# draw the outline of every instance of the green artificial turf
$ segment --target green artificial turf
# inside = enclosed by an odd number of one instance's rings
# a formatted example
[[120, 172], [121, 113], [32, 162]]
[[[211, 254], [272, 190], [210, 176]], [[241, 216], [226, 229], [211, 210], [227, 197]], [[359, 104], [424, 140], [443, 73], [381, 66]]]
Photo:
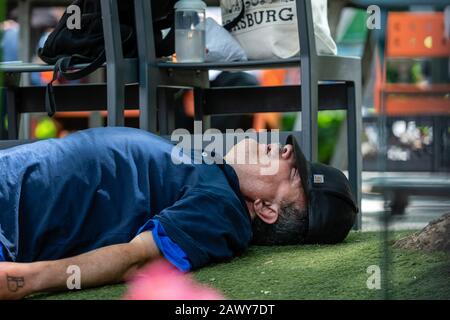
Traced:
[[[230, 262], [209, 266], [193, 273], [196, 279], [218, 289], [229, 299], [383, 299], [383, 290], [369, 290], [366, 283], [369, 276], [366, 269], [372, 265], [381, 265], [380, 233], [350, 233], [344, 244], [324, 246], [315, 245], [276, 247], [253, 247], [246, 253]], [[389, 279], [390, 299], [450, 299], [450, 256], [443, 253], [428, 253], [410, 250], [395, 249], [391, 250], [391, 271]], [[126, 285], [116, 285], [94, 289], [65, 293], [38, 295], [34, 299], [119, 299], [126, 289]], [[396, 232], [391, 239], [398, 239], [412, 233], [408, 232]]]

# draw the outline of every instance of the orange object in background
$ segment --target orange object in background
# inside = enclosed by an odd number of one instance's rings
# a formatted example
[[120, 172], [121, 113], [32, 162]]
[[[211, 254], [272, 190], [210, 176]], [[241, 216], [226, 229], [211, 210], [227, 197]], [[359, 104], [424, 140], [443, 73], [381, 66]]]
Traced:
[[187, 116], [194, 118], [195, 114], [194, 91], [193, 93], [193, 90], [189, 90], [185, 92], [183, 96], [183, 101], [184, 111]]
[[[48, 82], [52, 81], [53, 77], [53, 73], [52, 71], [48, 71], [46, 72], [41, 72], [40, 74], [40, 78], [43, 83], [50, 83]], [[57, 81], [54, 83], [58, 83]]]
[[[253, 126], [255, 130], [259, 131], [265, 129], [276, 129], [280, 127], [281, 119], [281, 113], [259, 113], [254, 115], [254, 119]], [[269, 70], [264, 70], [260, 78], [261, 86], [277, 86], [284, 85], [286, 77], [287, 71], [284, 69], [271, 69]]]
[[407, 58], [427, 58], [450, 57], [450, 40], [445, 38], [444, 16], [443, 12], [389, 12], [388, 17], [386, 46], [384, 66], [377, 57], [375, 93], [374, 97], [375, 108], [378, 113], [383, 112], [388, 115], [422, 115], [439, 114], [446, 115], [450, 114], [450, 84], [403, 84], [399, 83], [391, 84], [386, 82], [386, 61], [390, 59]]
[[450, 85], [443, 84], [427, 85], [394, 84], [393, 84], [385, 84], [383, 89], [385, 96], [384, 102], [389, 114], [402, 115], [416, 115], [420, 114], [435, 115], [439, 115], [450, 114]]
[[387, 30], [388, 34], [386, 48], [387, 48], [386, 55], [390, 57], [441, 57], [450, 56], [450, 40], [446, 39], [444, 33], [445, 27], [444, 16], [443, 12], [418, 13], [414, 12], [391, 12], [388, 16]]

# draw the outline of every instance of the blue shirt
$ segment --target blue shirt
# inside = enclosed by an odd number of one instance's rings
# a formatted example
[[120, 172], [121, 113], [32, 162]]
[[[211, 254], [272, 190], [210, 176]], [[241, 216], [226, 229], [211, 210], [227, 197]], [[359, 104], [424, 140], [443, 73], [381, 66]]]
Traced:
[[[51, 139], [0, 151], [0, 241], [11, 261], [24, 262], [59, 259], [84, 253], [101, 247], [131, 241], [140, 230], [148, 230], [149, 221], [158, 221], [164, 230], [162, 234], [179, 246], [194, 270], [211, 262], [223, 261], [243, 252], [249, 245], [251, 238], [251, 220], [240, 192], [238, 179], [233, 169], [227, 165], [192, 164], [188, 155], [175, 152], [184, 164], [177, 165], [171, 160], [173, 146], [170, 142], [144, 131], [128, 128], [98, 128], [79, 132], [62, 139]], [[159, 231], [153, 227], [153, 232]]]

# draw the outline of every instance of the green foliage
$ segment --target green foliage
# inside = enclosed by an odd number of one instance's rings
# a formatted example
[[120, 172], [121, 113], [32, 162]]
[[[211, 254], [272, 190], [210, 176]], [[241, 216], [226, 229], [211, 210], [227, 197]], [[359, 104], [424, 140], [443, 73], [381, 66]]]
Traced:
[[284, 113], [282, 117], [281, 129], [279, 130], [286, 131], [292, 131], [294, 127], [296, 120], [296, 114], [294, 113]]
[[319, 162], [329, 164], [335, 150], [337, 143], [341, 126], [346, 117], [345, 115], [345, 111], [323, 111], [319, 112], [318, 119], [318, 132], [319, 154], [318, 156]]
[[[345, 111], [321, 111], [318, 115], [318, 126], [319, 162], [324, 163], [329, 163], [333, 155], [338, 139], [341, 126], [346, 117]], [[287, 131], [292, 131], [294, 127], [296, 119], [296, 114], [284, 114], [282, 121], [282, 130]]]
[[424, 78], [422, 67], [422, 66], [419, 62], [415, 62], [412, 67], [411, 70], [411, 75], [412, 83], [420, 83]]
[[[425, 71], [423, 70], [424, 66], [422, 61], [418, 60], [410, 61], [399, 60], [397, 61], [388, 61], [387, 66], [386, 72], [387, 82], [390, 83], [400, 83], [398, 82], [412, 83], [414, 84], [422, 82], [425, 78]], [[403, 68], [406, 68], [406, 75], [400, 76]], [[405, 78], [406, 76], [407, 80], [400, 81], [400, 79]]]

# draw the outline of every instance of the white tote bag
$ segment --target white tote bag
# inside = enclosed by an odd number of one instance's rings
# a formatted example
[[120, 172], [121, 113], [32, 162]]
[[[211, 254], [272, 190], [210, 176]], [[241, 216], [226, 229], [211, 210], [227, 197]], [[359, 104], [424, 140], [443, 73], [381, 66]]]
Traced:
[[[300, 52], [296, 10], [296, 4], [295, 0], [221, 0], [223, 26], [239, 18], [239, 21], [231, 30], [232, 35], [236, 38], [246, 53], [249, 60], [282, 58], [283, 59], [298, 56]], [[337, 47], [331, 35], [328, 23], [327, 10], [327, 0], [312, 0], [312, 9], [316, 43], [316, 47], [318, 54], [327, 55], [337, 55]], [[244, 2], [244, 10], [241, 9]]]

